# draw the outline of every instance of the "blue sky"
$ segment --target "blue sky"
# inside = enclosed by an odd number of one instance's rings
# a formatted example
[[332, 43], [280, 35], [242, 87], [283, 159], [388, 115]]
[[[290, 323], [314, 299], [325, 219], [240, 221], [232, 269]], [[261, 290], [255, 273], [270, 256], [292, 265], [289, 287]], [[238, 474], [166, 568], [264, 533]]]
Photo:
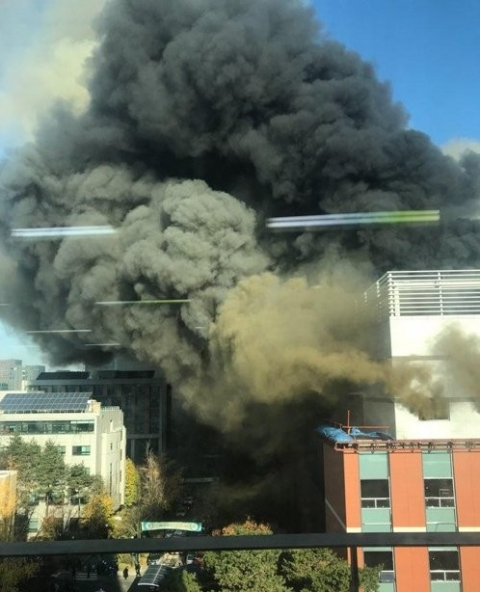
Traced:
[[465, 137], [480, 140], [480, 2], [476, 0], [314, 0], [313, 3], [324, 26], [324, 31], [333, 38], [341, 41], [374, 64], [381, 80], [391, 80], [394, 98], [402, 102], [411, 116], [410, 125], [429, 134], [436, 143], [442, 144], [454, 138]]
[[[435, 143], [442, 145], [459, 137], [476, 141], [480, 150], [480, 0], [311, 0], [323, 25], [325, 34], [344, 43], [374, 64], [380, 79], [391, 81], [394, 99], [402, 102], [411, 117], [410, 125], [429, 134]], [[84, 50], [78, 43], [90, 33], [88, 20], [104, 0], [85, 0], [74, 7], [70, 0], [18, 0], [14, 3], [0, 3], [0, 49], [2, 53], [0, 68], [0, 111], [2, 106], [2, 91], [8, 95], [10, 85], [19, 82], [23, 93], [21, 68], [39, 70], [38, 56], [49, 50], [52, 61], [56, 59], [54, 44], [66, 36], [70, 38], [74, 49]], [[22, 358], [25, 363], [41, 363], [41, 354], [32, 348], [23, 348], [25, 338], [14, 335], [0, 325], [0, 358]], [[6, 122], [0, 112], [0, 160], [7, 148], [22, 141], [22, 111], [12, 110], [16, 115]], [[32, 115], [27, 109], [36, 109], [40, 103], [34, 95], [32, 101], [25, 104], [25, 119]], [[46, 22], [54, 22], [57, 30], [43, 31], [42, 13], [47, 16]], [[71, 63], [61, 63], [60, 73], [67, 71]], [[48, 79], [49, 93], [55, 84]], [[16, 66], [9, 71], [6, 67], [10, 63]], [[61, 86], [66, 87], [63, 74]], [[70, 89], [73, 97], [76, 89]]]

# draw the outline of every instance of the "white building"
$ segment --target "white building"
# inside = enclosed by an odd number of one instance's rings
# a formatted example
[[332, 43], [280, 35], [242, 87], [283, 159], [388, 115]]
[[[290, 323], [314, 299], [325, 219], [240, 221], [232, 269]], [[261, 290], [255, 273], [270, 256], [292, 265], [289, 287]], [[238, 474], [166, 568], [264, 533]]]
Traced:
[[27, 441], [34, 441], [42, 446], [49, 440], [61, 448], [65, 456], [65, 465], [84, 465], [89, 474], [101, 476], [107, 491], [114, 501], [115, 507], [124, 504], [126, 431], [124, 426], [123, 413], [118, 407], [103, 407], [87, 393], [54, 393], [31, 392], [27, 393], [5, 393], [0, 401], [0, 446], [7, 445], [11, 436], [17, 434]]
[[351, 424], [386, 426], [399, 439], [431, 439], [478, 438], [480, 434], [480, 415], [470, 392], [466, 392], [447, 370], [445, 359], [436, 350], [437, 339], [450, 328], [458, 329], [463, 335], [480, 337], [480, 270], [451, 270], [447, 271], [410, 271], [385, 273], [365, 294], [367, 304], [375, 307], [377, 318], [376, 336], [373, 354], [376, 359], [394, 364], [421, 364], [429, 368], [433, 376], [443, 387], [444, 395], [448, 403], [435, 419], [422, 420], [398, 403], [394, 405], [382, 392], [354, 395], [347, 398]]

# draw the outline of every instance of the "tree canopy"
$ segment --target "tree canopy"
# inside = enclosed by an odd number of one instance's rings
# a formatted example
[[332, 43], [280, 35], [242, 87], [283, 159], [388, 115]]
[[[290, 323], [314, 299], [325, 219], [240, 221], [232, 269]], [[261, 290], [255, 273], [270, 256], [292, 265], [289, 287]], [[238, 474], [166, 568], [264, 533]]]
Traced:
[[[330, 550], [321, 548], [294, 550], [284, 552], [275, 550], [231, 551], [207, 552], [204, 557], [204, 569], [197, 575], [183, 572], [173, 573], [165, 581], [165, 590], [176, 592], [198, 592], [203, 589], [212, 592], [296, 592], [349, 592], [351, 584], [351, 570], [346, 560]], [[233, 523], [215, 534], [222, 536], [249, 535], [268, 535], [273, 533], [268, 526], [249, 519], [243, 523]], [[365, 592], [378, 592], [379, 587], [378, 574], [380, 569], [366, 568], [360, 571], [360, 580]]]

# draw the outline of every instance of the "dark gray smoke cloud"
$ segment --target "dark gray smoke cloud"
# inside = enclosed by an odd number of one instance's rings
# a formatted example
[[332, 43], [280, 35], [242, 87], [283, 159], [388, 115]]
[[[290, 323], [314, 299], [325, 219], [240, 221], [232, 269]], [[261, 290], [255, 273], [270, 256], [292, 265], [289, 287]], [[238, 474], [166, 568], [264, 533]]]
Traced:
[[[91, 329], [92, 333], [37, 337], [56, 363], [107, 358], [109, 353], [85, 345], [96, 342], [117, 342], [140, 358], [160, 365], [175, 384], [201, 375], [214, 350], [208, 346], [209, 328], [228, 292], [242, 280], [263, 271], [297, 273], [300, 265], [310, 265], [335, 243], [344, 254], [361, 253], [379, 272], [387, 268], [479, 266], [480, 238], [472, 221], [450, 222], [430, 231], [395, 228], [273, 238], [262, 229], [265, 215], [437, 208], [468, 210], [478, 193], [479, 166], [472, 156], [458, 164], [441, 153], [424, 134], [406, 128], [407, 119], [402, 107], [392, 102], [389, 86], [377, 80], [372, 67], [341, 45], [324, 38], [311, 10], [298, 0], [112, 0], [97, 25], [101, 45], [88, 66], [89, 110], [78, 118], [65, 106], [58, 106], [43, 125], [34, 144], [24, 148], [0, 169], [0, 218], [2, 241], [2, 300], [14, 305], [3, 310], [11, 324], [22, 329]], [[23, 243], [10, 239], [11, 227], [110, 224], [119, 230], [116, 237]], [[184, 305], [101, 307], [96, 301], [185, 298], [192, 300]]]

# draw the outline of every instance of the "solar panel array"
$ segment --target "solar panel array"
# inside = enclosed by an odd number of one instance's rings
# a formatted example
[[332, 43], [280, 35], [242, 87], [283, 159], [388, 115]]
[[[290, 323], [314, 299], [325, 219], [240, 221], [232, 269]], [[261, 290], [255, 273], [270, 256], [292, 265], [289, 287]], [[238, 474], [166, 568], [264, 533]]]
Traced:
[[7, 393], [0, 402], [0, 409], [5, 413], [49, 413], [82, 412], [86, 411], [88, 400], [92, 398], [92, 394], [83, 392], [79, 393], [55, 393], [33, 392], [25, 393]]

